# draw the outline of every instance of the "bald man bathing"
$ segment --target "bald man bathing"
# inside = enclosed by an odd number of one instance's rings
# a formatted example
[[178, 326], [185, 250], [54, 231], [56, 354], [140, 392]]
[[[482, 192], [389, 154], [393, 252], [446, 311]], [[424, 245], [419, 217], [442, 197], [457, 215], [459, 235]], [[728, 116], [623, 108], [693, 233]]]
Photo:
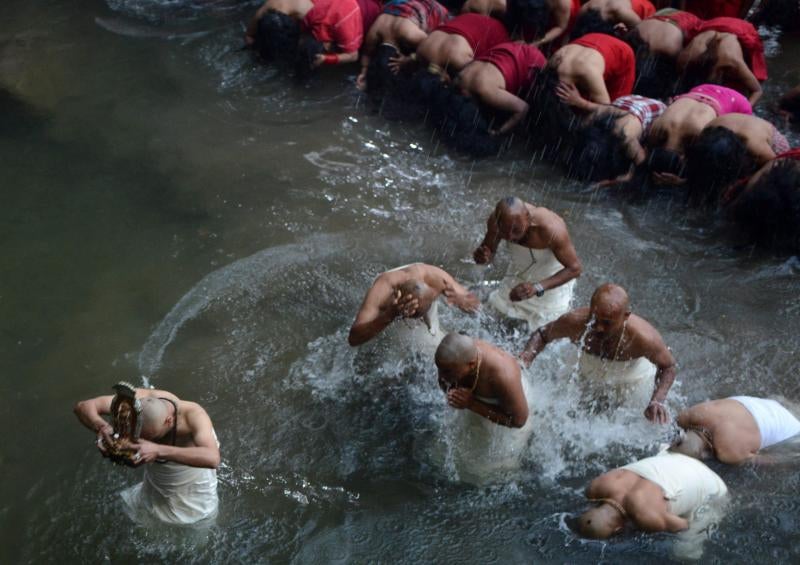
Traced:
[[479, 247], [473, 253], [476, 264], [486, 264], [493, 260], [501, 240], [506, 240], [511, 257], [511, 263], [500, 287], [489, 296], [489, 303], [502, 313], [512, 318], [527, 320], [531, 329], [556, 318], [568, 310], [576, 278], [580, 276], [582, 267], [572, 243], [565, 223], [561, 217], [546, 208], [534, 206], [514, 197], [509, 197], [499, 201], [487, 222], [487, 232]]
[[487, 342], [456, 333], [450, 333], [443, 338], [436, 351], [435, 360], [438, 371], [439, 386], [446, 394], [448, 404], [457, 409], [467, 409], [494, 423], [513, 428], [522, 428], [528, 420], [528, 406], [522, 384], [520, 368], [516, 359], [501, 349]]
[[[123, 500], [131, 517], [137, 519], [151, 517], [170, 524], [191, 524], [216, 515], [218, 505], [216, 469], [221, 461], [217, 439], [209, 416], [198, 403], [181, 400], [173, 394], [164, 390], [136, 389], [136, 397], [141, 403], [142, 410], [139, 416], [142, 423], [140, 439], [131, 445], [136, 451], [132, 461], [144, 467], [143, 482], [122, 492]], [[97, 434], [97, 447], [104, 456], [108, 455], [107, 446], [112, 444], [113, 427], [103, 416], [110, 415], [113, 397], [109, 395], [81, 401], [76, 404], [74, 412], [83, 425]]]
[[[398, 319], [421, 322], [413, 326], [412, 332], [423, 342], [434, 347], [438, 344], [443, 335], [438, 325], [437, 300], [443, 294], [448, 304], [455, 306], [468, 313], [474, 313], [479, 307], [479, 302], [476, 296], [468, 291], [445, 271], [435, 266], [422, 263], [416, 263], [384, 272], [378, 276], [366, 295], [349, 333], [348, 341], [351, 346], [359, 346], [371, 340]], [[425, 329], [421, 335], [419, 331], [424, 323]]]
[[715, 458], [724, 463], [731, 464], [738, 464], [753, 460], [761, 450], [784, 441], [800, 433], [800, 421], [788, 410], [775, 400], [745, 396], [735, 396], [730, 398], [708, 401], [691, 407], [681, 412], [677, 418], [677, 423], [684, 432], [670, 450], [703, 460]]
[[620, 402], [625, 400], [638, 401], [637, 397], [646, 395], [649, 379], [655, 377], [655, 387], [644, 413], [645, 417], [652, 422], [664, 424], [670, 420], [664, 402], [675, 377], [675, 360], [656, 329], [644, 319], [631, 313], [628, 295], [622, 287], [610, 283], [599, 287], [593, 294], [589, 308], [580, 308], [567, 313], [556, 320], [537, 329], [527, 343], [520, 357], [526, 365], [530, 365], [547, 344], [559, 339], [566, 338], [576, 344], [582, 344], [579, 372], [592, 388], [597, 388], [600, 394], [610, 394], [617, 397]]
[[628, 523], [645, 532], [678, 532], [688, 529], [696, 510], [710, 501], [724, 497], [727, 493], [727, 487], [720, 477], [698, 460], [676, 453], [663, 452], [656, 456], [647, 458], [603, 474], [591, 482], [586, 491], [587, 500], [599, 505], [581, 514], [577, 521], [577, 529], [582, 536], [594, 539], [606, 539], [621, 532]]

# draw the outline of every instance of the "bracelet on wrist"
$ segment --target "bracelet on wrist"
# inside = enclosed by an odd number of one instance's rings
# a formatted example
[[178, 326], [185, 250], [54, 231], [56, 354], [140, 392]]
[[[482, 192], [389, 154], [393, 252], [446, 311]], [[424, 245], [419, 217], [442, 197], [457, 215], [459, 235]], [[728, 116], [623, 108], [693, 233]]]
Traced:
[[328, 65], [337, 65], [339, 62], [339, 55], [337, 54], [327, 54], [323, 55], [323, 64]]

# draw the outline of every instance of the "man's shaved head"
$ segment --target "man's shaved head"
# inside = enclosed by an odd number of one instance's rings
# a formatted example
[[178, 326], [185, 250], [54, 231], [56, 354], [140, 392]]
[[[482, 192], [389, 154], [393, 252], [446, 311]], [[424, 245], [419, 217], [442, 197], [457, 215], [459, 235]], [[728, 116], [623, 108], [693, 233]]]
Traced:
[[508, 240], [515, 241], [523, 237], [529, 227], [530, 221], [527, 207], [521, 199], [514, 197], [506, 197], [497, 203], [495, 210], [495, 215], [499, 232], [501, 237]]
[[423, 281], [415, 279], [410, 279], [396, 287], [403, 295], [410, 295], [418, 300], [419, 306], [415, 317], [420, 317], [427, 313], [430, 308], [437, 297], [437, 293]]
[[670, 448], [671, 452], [679, 453], [697, 459], [702, 460], [710, 458], [712, 454], [706, 442], [698, 431], [690, 430], [686, 430], [681, 436]]
[[597, 288], [593, 294], [591, 300], [592, 306], [601, 305], [612, 308], [616, 311], [625, 312], [629, 312], [629, 298], [627, 292], [620, 286], [611, 283], [607, 283]]
[[163, 436], [169, 428], [170, 423], [166, 423], [172, 414], [169, 408], [167, 401], [157, 398], [151, 397], [141, 399], [142, 412], [140, 416], [142, 420], [141, 436], [145, 439], [157, 439]]
[[602, 504], [583, 513], [577, 520], [577, 529], [581, 536], [592, 539], [608, 539], [620, 531], [624, 525], [625, 520], [618, 510], [609, 504]]
[[618, 335], [622, 330], [630, 314], [629, 298], [625, 290], [620, 286], [608, 283], [597, 288], [592, 297], [590, 305], [593, 332], [602, 339]]
[[477, 355], [477, 347], [474, 341], [471, 337], [457, 333], [449, 333], [443, 338], [438, 347], [435, 354], [435, 361], [438, 366], [446, 365], [449, 366], [455, 366], [469, 363], [474, 360]]

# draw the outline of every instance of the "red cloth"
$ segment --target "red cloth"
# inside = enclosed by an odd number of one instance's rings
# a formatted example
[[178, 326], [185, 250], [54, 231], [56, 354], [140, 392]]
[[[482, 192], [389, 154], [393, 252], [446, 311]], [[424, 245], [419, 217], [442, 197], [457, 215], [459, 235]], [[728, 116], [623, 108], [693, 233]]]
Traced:
[[743, 2], [740, 0], [687, 0], [685, 9], [703, 19], [709, 19], [719, 17], [739, 17]]
[[505, 80], [505, 87], [507, 91], [515, 95], [527, 89], [532, 83], [535, 77], [534, 69], [541, 69], [547, 64], [547, 60], [538, 48], [532, 45], [507, 42], [495, 46], [487, 52], [475, 59], [479, 61], [489, 62], [499, 69]]
[[603, 76], [611, 101], [632, 93], [635, 80], [635, 56], [631, 47], [623, 41], [612, 36], [599, 33], [589, 33], [570, 43], [597, 50], [605, 59], [605, 70]]
[[648, 0], [631, 0], [631, 6], [633, 11], [642, 19], [648, 18], [653, 15], [656, 11], [655, 6]]
[[498, 44], [511, 41], [506, 29], [500, 21], [491, 17], [475, 13], [466, 13], [458, 16], [446, 23], [437, 27], [435, 31], [441, 31], [446, 33], [459, 35], [465, 38], [473, 51], [473, 56], [477, 58]]
[[357, 0], [358, 3], [361, 10], [362, 22], [362, 32], [365, 37], [374, 22], [381, 13], [382, 11], [382, 5], [380, 0]]
[[357, 0], [312, 0], [314, 5], [302, 21], [302, 29], [311, 33], [317, 41], [334, 43], [344, 53], [358, 51], [363, 41], [364, 33], [364, 27], [361, 10]]
[[779, 159], [790, 159], [800, 161], [800, 147], [798, 148], [793, 148], [788, 151], [779, 154], [774, 158]]
[[728, 17], [720, 17], [703, 22], [697, 32], [714, 31], [736, 35], [744, 53], [745, 60], [756, 78], [761, 82], [767, 79], [767, 68], [763, 45], [760, 36], [753, 25], [741, 19]]
[[672, 11], [666, 11], [662, 14], [658, 13], [654, 14], [651, 19], [671, 22], [679, 28], [683, 32], [684, 40], [684, 46], [694, 38], [703, 22], [703, 20], [691, 13], [685, 11], [676, 10]]

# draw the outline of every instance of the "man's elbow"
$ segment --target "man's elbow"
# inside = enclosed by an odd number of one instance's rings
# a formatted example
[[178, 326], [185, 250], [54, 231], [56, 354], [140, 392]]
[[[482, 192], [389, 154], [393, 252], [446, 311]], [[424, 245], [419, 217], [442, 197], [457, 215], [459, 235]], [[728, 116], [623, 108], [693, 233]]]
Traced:
[[87, 401], [83, 400], [76, 403], [73, 408], [73, 412], [78, 418], [85, 410], [85, 406]]
[[358, 335], [360, 334], [354, 326], [350, 331], [348, 337], [348, 344], [352, 347], [356, 347], [362, 345], [366, 341], [362, 335]]
[[577, 263], [570, 267], [570, 273], [573, 279], [577, 279], [578, 278], [582, 275], [583, 269], [582, 265], [579, 261]]
[[527, 423], [528, 417], [528, 413], [523, 415], [514, 415], [511, 419], [511, 427], [516, 428], [521, 428]]
[[221, 457], [219, 451], [217, 450], [209, 456], [208, 464], [208, 468], [214, 469], [216, 470], [219, 466], [221, 462]]

